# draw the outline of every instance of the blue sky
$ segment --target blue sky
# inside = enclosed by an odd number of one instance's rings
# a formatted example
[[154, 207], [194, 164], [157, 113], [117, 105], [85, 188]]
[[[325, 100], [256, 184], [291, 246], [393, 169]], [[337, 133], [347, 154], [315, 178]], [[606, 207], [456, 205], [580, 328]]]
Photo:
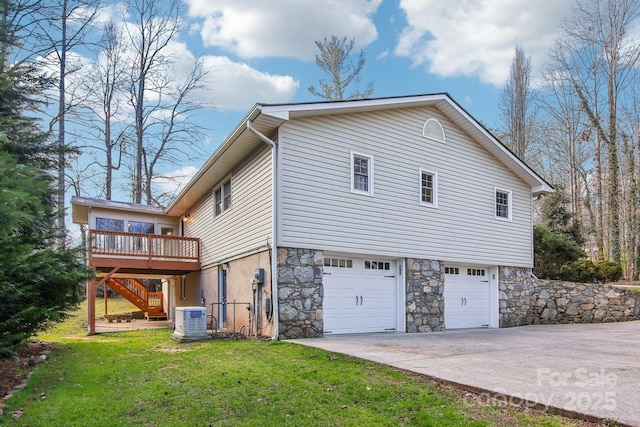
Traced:
[[[240, 111], [239, 117], [256, 102], [296, 102], [317, 100], [307, 90], [308, 85], [315, 84], [323, 76], [313, 61], [317, 49], [313, 41], [333, 34], [355, 39], [356, 50], [363, 49], [367, 59], [362, 81], [375, 81], [374, 97], [441, 92], [448, 92], [477, 118], [492, 127], [497, 126], [499, 94], [508, 72], [516, 41], [522, 44], [536, 69], [543, 65], [546, 53], [556, 34], [557, 22], [570, 10], [573, 0], [541, 0], [530, 2], [519, 0], [475, 1], [395, 0], [272, 0], [266, 1], [244, 0], [186, 0], [190, 33], [185, 39], [192, 53], [213, 58], [212, 63], [220, 64], [220, 58], [226, 58], [233, 66], [246, 65], [255, 73], [252, 79], [245, 73], [233, 76], [237, 81], [254, 80], [248, 84], [237, 85], [255, 90], [233, 94], [233, 98], [244, 102], [228, 102], [226, 93], [218, 86], [228, 86], [222, 80], [232, 76], [214, 76], [212, 99], [217, 110], [227, 118]], [[223, 124], [212, 129], [215, 140], [231, 129]], [[274, 80], [279, 77], [292, 79], [287, 82], [281, 81], [276, 90]], [[257, 78], [262, 78], [262, 88], [254, 83]]]
[[[354, 51], [364, 50], [366, 61], [362, 82], [374, 81], [374, 97], [380, 97], [447, 92], [473, 116], [490, 128], [499, 128], [501, 124], [499, 105], [501, 90], [508, 76], [516, 42], [520, 43], [532, 60], [534, 79], [546, 60], [546, 54], [556, 36], [558, 23], [571, 9], [576, 0], [450, 0], [184, 0], [185, 12], [183, 17], [185, 30], [171, 47], [177, 62], [200, 56], [210, 73], [209, 86], [199, 94], [209, 107], [197, 115], [207, 135], [205, 150], [207, 155], [193, 164], [183, 164], [164, 171], [167, 175], [189, 177], [203, 164], [256, 102], [269, 103], [305, 102], [321, 100], [309, 94], [307, 87], [318, 82], [324, 76], [313, 61], [317, 50], [314, 41], [333, 35], [356, 40]], [[101, 19], [122, 19], [122, 9], [116, 4], [102, 12]]]

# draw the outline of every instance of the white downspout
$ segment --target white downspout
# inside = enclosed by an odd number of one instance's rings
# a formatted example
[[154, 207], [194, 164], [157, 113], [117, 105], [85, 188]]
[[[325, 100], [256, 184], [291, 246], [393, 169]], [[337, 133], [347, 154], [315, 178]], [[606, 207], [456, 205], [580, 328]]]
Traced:
[[278, 248], [277, 235], [277, 190], [276, 186], [278, 181], [277, 176], [278, 171], [277, 162], [277, 144], [272, 140], [253, 127], [252, 120], [247, 120], [247, 129], [257, 135], [263, 141], [271, 146], [272, 156], [272, 234], [273, 238], [272, 245], [271, 270], [272, 296], [272, 305], [274, 325], [274, 332], [273, 339], [277, 340], [279, 335], [279, 314], [278, 293], [277, 270], [277, 252]]

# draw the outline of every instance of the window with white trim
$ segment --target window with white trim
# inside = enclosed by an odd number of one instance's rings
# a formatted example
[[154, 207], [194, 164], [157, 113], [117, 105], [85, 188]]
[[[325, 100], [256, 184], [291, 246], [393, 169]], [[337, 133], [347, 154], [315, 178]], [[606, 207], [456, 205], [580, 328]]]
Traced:
[[495, 188], [495, 217], [499, 219], [509, 220], [511, 219], [512, 205], [512, 201], [511, 203], [512, 196], [510, 191]]
[[232, 197], [231, 180], [230, 178], [214, 191], [214, 217], [218, 216], [232, 207]]
[[351, 184], [352, 192], [364, 194], [373, 195], [373, 157], [369, 155], [365, 155], [351, 152]]
[[437, 207], [437, 194], [438, 178], [437, 173], [426, 170], [420, 169], [420, 204], [426, 206]]

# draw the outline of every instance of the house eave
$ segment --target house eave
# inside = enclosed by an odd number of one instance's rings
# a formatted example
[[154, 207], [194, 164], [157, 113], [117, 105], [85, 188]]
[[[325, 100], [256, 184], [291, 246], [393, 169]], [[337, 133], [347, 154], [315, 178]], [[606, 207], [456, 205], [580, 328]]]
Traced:
[[261, 115], [261, 105], [256, 104], [183, 189], [167, 208], [167, 214], [179, 217], [186, 214], [208, 193], [213, 190], [214, 186], [231, 173], [234, 167], [257, 149], [264, 144], [255, 134], [247, 129], [247, 122], [251, 121], [257, 130], [269, 136], [286, 120], [278, 117]]
[[71, 200], [72, 212], [72, 222], [78, 224], [88, 224], [89, 216], [89, 209], [96, 208], [119, 211], [132, 212], [149, 215], [156, 215], [169, 216], [163, 208], [155, 206], [116, 201], [94, 198], [90, 198], [77, 196], [73, 196]]

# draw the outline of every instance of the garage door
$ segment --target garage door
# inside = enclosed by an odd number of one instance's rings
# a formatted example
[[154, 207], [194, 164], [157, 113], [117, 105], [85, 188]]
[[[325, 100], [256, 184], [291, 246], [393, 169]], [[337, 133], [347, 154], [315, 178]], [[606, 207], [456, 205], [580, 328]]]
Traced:
[[488, 327], [490, 322], [490, 295], [489, 268], [479, 267], [447, 266], [445, 270], [444, 296], [445, 300], [445, 325], [446, 329], [467, 328]]
[[324, 334], [333, 334], [360, 333], [391, 331], [396, 330], [397, 314], [397, 292], [396, 261], [374, 258], [359, 259], [357, 258], [325, 256], [325, 261], [323, 281], [324, 293], [323, 303], [324, 319]]

